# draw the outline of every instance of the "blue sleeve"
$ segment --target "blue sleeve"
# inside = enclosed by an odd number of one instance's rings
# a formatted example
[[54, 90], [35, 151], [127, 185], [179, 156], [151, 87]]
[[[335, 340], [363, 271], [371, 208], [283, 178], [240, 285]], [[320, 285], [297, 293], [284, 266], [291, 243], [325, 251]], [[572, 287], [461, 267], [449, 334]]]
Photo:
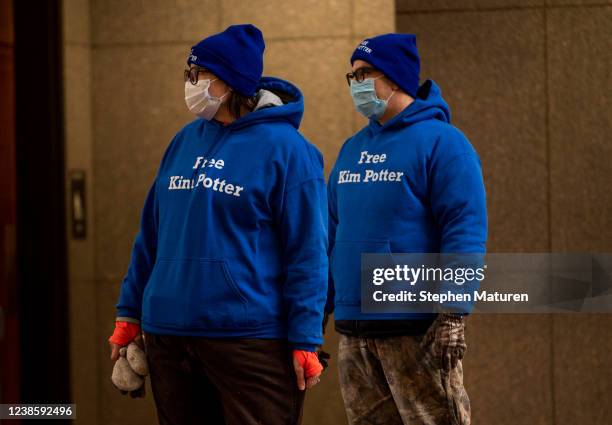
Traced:
[[294, 348], [314, 352], [323, 342], [322, 330], [323, 312], [326, 298], [328, 265], [327, 252], [327, 197], [321, 157], [316, 175], [286, 188], [283, 198], [283, 206], [280, 218], [286, 275], [283, 290], [283, 297], [287, 312], [288, 328], [288, 339]]
[[136, 323], [140, 323], [143, 292], [155, 263], [157, 249], [158, 203], [156, 193], [156, 179], [149, 190], [141, 215], [140, 227], [133, 244], [130, 264], [121, 285], [119, 300], [116, 305], [117, 311], [117, 319]]
[[[327, 250], [328, 259], [331, 259], [331, 254], [335, 243], [336, 229], [338, 224], [336, 191], [337, 179], [337, 175], [334, 168], [330, 174], [327, 187], [328, 201], [328, 252]], [[328, 274], [328, 283], [327, 298], [325, 306], [325, 313], [329, 314], [333, 313], [335, 305], [334, 301], [335, 293], [335, 287], [330, 266]]]
[[[430, 177], [430, 199], [434, 216], [438, 225], [441, 241], [440, 250], [442, 267], [463, 268], [468, 267], [475, 268], [483, 266], [486, 248], [487, 232], [487, 221], [486, 198], [480, 160], [475, 150], [471, 149], [467, 152], [456, 154], [433, 165]], [[459, 302], [455, 304], [448, 302], [447, 307], [462, 313], [470, 313], [473, 307], [473, 303]], [[480, 286], [477, 280], [467, 284], [455, 285], [456, 291], [472, 293]]]
[[479, 157], [474, 153], [465, 153], [454, 156], [431, 171], [431, 182], [430, 199], [433, 213], [437, 223], [441, 238], [440, 253], [484, 253], [486, 248], [487, 226], [486, 196]]

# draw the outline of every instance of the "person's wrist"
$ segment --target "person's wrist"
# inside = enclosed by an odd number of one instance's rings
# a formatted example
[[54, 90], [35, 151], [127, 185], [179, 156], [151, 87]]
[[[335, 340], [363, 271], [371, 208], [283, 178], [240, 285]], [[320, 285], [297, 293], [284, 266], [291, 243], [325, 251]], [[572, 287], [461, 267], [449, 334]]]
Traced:
[[316, 352], [318, 348], [318, 346], [313, 344], [309, 344], [293, 343], [291, 345], [294, 351]]
[[140, 320], [136, 318], [129, 316], [117, 316], [115, 320], [117, 323], [117, 321], [131, 323], [135, 324], [140, 325]]
[[115, 328], [112, 335], [109, 337], [108, 341], [114, 344], [121, 346], [127, 345], [137, 337], [140, 332], [140, 325], [135, 323], [117, 320], [115, 322]]
[[456, 324], [462, 324], [464, 319], [464, 316], [460, 314], [456, 313], [444, 313], [440, 315], [440, 320], [445, 321]]

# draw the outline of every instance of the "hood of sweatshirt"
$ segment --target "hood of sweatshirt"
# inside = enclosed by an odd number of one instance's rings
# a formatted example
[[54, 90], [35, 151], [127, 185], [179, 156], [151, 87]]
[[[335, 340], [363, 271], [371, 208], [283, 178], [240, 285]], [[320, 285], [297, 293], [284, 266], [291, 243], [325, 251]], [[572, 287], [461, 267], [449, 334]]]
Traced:
[[194, 131], [198, 134], [200, 139], [209, 141], [207, 150], [203, 153], [205, 157], [212, 157], [223, 145], [224, 141], [233, 134], [253, 127], [259, 124], [269, 123], [280, 124], [287, 124], [295, 130], [299, 129], [304, 110], [304, 98], [299, 88], [290, 82], [274, 77], [262, 77], [256, 91], [256, 105], [253, 111], [245, 114], [227, 125], [215, 120], [206, 120], [198, 117], [184, 127], [183, 131]]
[[274, 101], [264, 107], [260, 107], [255, 110], [244, 115], [228, 125], [228, 129], [234, 129], [243, 128], [258, 123], [283, 121], [292, 125], [295, 129], [299, 129], [304, 110], [304, 98], [299, 88], [290, 82], [274, 77], [262, 77], [257, 89], [269, 92], [277, 96], [282, 101], [282, 105], [277, 105]]
[[402, 127], [406, 127], [425, 120], [435, 119], [446, 123], [450, 123], [451, 115], [449, 106], [443, 98], [440, 87], [434, 81], [429, 79], [420, 86], [415, 99], [412, 103], [397, 115], [382, 125], [376, 119], [371, 119], [369, 123], [369, 128], [376, 133], [381, 131], [396, 130]]

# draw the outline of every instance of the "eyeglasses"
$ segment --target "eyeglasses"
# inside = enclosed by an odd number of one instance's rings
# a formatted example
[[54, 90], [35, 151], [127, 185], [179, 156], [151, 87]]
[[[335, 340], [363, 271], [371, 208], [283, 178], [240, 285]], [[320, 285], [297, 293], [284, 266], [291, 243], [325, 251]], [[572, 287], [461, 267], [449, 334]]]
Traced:
[[361, 67], [354, 71], [355, 72], [350, 72], [346, 74], [346, 79], [349, 86], [350, 86], [351, 82], [353, 79], [359, 83], [363, 82], [366, 77], [366, 75], [370, 74], [374, 72], [378, 72], [379, 71], [374, 68], [370, 67]]
[[202, 67], [198, 66], [194, 66], [193, 68], [187, 69], [184, 70], [184, 81], [190, 81], [192, 85], [197, 85], [199, 74], [201, 72], [208, 72], [208, 70]]

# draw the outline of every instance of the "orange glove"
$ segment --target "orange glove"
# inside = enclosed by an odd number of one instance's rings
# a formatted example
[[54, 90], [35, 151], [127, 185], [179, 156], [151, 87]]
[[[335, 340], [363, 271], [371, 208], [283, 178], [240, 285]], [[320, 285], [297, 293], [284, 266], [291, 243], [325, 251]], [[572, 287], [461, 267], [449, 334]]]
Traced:
[[293, 356], [294, 358], [304, 370], [304, 374], [306, 379], [318, 375], [323, 371], [323, 367], [319, 361], [317, 353], [313, 352], [298, 350], [293, 350]]
[[140, 332], [140, 325], [129, 322], [120, 321], [116, 321], [116, 326], [113, 335], [107, 340], [122, 347], [128, 345]]

